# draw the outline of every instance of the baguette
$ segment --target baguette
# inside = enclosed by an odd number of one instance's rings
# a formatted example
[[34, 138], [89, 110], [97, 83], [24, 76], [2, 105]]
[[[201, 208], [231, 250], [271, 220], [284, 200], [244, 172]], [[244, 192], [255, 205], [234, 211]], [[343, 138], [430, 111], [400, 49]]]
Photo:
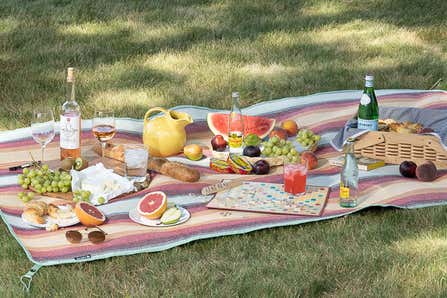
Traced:
[[197, 182], [200, 178], [200, 173], [199, 171], [181, 163], [177, 162], [172, 162], [164, 158], [149, 158], [148, 167], [149, 169], [181, 181], [188, 182]]
[[[179, 162], [172, 162], [164, 158], [152, 157], [148, 159], [148, 169], [155, 171], [163, 175], [165, 175], [181, 181], [188, 182], [197, 182], [200, 178], [200, 173], [199, 171]], [[124, 163], [124, 151], [127, 145], [125, 144], [107, 144], [106, 149], [104, 152], [106, 157], [117, 160]], [[102, 152], [100, 145], [96, 145], [93, 150], [99, 154]]]

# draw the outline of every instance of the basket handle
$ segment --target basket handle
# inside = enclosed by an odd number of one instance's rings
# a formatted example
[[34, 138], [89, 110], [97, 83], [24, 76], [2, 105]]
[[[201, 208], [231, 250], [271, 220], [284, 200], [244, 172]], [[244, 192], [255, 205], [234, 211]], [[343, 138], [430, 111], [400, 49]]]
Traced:
[[356, 141], [354, 146], [356, 150], [360, 150], [367, 147], [376, 145], [385, 142], [385, 138], [382, 133], [376, 133], [368, 132], [366, 135], [357, 141]]

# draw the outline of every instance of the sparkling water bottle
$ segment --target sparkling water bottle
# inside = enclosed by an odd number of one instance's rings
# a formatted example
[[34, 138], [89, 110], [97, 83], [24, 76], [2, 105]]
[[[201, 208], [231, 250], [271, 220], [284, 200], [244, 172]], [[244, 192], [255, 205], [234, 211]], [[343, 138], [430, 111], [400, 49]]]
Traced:
[[346, 143], [344, 149], [345, 155], [345, 159], [343, 168], [341, 172], [340, 179], [340, 206], [343, 207], [352, 208], [357, 206], [358, 184], [359, 177], [359, 173], [357, 161], [354, 152], [354, 143], [355, 139], [349, 138]]
[[360, 102], [358, 110], [358, 129], [368, 130], [373, 131], [377, 131], [378, 127], [379, 111], [377, 99], [374, 90], [374, 85], [373, 87], [374, 77], [368, 74], [365, 77], [365, 86]]

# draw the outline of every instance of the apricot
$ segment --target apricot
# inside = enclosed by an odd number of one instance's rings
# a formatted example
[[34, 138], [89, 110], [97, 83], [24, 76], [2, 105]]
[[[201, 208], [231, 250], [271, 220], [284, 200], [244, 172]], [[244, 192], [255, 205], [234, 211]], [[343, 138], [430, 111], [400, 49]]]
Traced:
[[269, 138], [273, 138], [271, 137], [276, 136], [281, 139], [286, 140], [287, 140], [288, 136], [288, 134], [286, 130], [285, 129], [276, 127], [270, 132], [269, 137]]
[[318, 167], [318, 159], [316, 155], [313, 152], [309, 151], [305, 151], [301, 153], [301, 164], [306, 165], [307, 163], [308, 170], [312, 170]]
[[288, 137], [292, 137], [297, 135], [298, 131], [298, 127], [297, 123], [293, 120], [286, 120], [281, 123], [281, 128], [287, 131]]

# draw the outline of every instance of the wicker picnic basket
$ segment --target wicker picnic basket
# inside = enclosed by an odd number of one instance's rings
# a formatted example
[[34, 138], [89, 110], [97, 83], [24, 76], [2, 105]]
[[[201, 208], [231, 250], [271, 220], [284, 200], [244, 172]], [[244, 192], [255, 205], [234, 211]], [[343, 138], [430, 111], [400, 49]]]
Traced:
[[447, 169], [447, 152], [439, 140], [436, 136], [401, 133], [393, 132], [371, 131], [357, 138], [354, 146], [356, 155], [362, 156], [375, 159], [383, 160], [387, 163], [394, 164], [399, 164], [406, 160], [410, 160], [418, 164], [426, 160], [430, 160], [436, 165], [438, 169]]

